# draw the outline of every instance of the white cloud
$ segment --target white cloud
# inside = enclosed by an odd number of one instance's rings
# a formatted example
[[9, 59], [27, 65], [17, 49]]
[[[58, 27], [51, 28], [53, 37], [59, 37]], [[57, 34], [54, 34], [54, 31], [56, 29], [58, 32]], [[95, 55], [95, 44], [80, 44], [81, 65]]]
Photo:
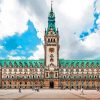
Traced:
[[[60, 39], [60, 58], [69, 59], [86, 59], [88, 56], [88, 58], [94, 56], [92, 53], [93, 53], [93, 51], [91, 52], [90, 53], [89, 49], [85, 48], [86, 47], [82, 44], [80, 39], [79, 38], [80, 33], [83, 31], [89, 31], [89, 30], [92, 26], [94, 22], [94, 14], [93, 16], [94, 10], [94, 5], [93, 5], [95, 0], [65, 0], [59, 1], [61, 0], [55, 0], [53, 4], [54, 11], [56, 16], [56, 25], [59, 29]], [[46, 0], [49, 7], [50, 9], [50, 1]], [[75, 32], [76, 34], [76, 35], [74, 34]]]
[[[61, 44], [60, 52], [60, 56], [61, 58], [70, 59], [84, 59], [89, 56], [89, 57], [92, 56], [89, 52], [89, 55], [86, 53], [90, 51], [89, 50], [85, 48], [85, 46], [81, 44], [81, 40], [79, 38], [80, 33], [83, 31], [87, 31], [92, 27], [94, 20], [93, 11], [94, 13], [93, 1], [95, 0], [87, 0], [89, 1], [85, 0], [75, 0], [77, 1], [71, 0], [72, 1], [68, 0], [64, 0], [59, 6], [62, 6], [57, 9], [56, 7], [57, 12], [56, 16], [57, 22], [57, 26], [59, 27], [60, 33], [59, 31], [60, 35], [60, 46]], [[74, 4], [73, 6], [71, 3], [71, 2]], [[68, 5], [69, 8], [67, 8], [67, 5]], [[74, 34], [75, 32], [76, 34], [76, 35]], [[64, 4], [64, 8], [63, 6]], [[67, 9], [67, 12], [66, 10]]]
[[10, 53], [9, 51], [9, 55], [13, 56], [14, 55], [18, 53], [14, 50], [13, 49]]
[[89, 1], [90, 0], [86, 1], [88, 0], [65, 0], [59, 5], [61, 6], [57, 9], [61, 10], [62, 13], [66, 15], [66, 17], [68, 17], [75, 20], [81, 20], [84, 15], [84, 11], [85, 13], [86, 11], [87, 10], [89, 6], [91, 6], [92, 3], [93, 5], [93, 0]]
[[4, 47], [0, 45], [0, 50], [4, 48]]
[[[39, 19], [37, 19], [36, 15], [33, 13], [33, 16], [30, 16], [30, 19], [33, 23], [36, 29], [38, 38], [40, 38], [42, 40], [42, 42], [44, 42], [44, 30], [46, 30], [44, 29], [44, 24]], [[33, 17], [34, 16], [34, 17]]]
[[81, 43], [85, 46], [85, 47], [91, 51], [95, 50], [97, 53], [97, 50], [100, 54], [100, 33], [93, 33], [91, 34], [85, 39], [86, 40]]
[[29, 59], [40, 59], [44, 58], [44, 49], [42, 44], [37, 46], [38, 50], [33, 52], [33, 56], [30, 56]]
[[[100, 15], [98, 19], [96, 22], [96, 23], [100, 25]], [[100, 28], [100, 27], [99, 26], [99, 28]]]
[[16, 48], [21, 49], [23, 47], [20, 45]]
[[97, 14], [98, 13], [100, 13], [100, 0], [97, 0], [96, 7]]
[[30, 12], [33, 14], [29, 14], [28, 10], [29, 10], [26, 6], [26, 8], [21, 5], [18, 1], [19, 0], [10, 0], [10, 3], [9, 0], [3, 0], [1, 6], [0, 21], [0, 34], [1, 32], [0, 37], [1, 40], [2, 38], [7, 36], [11, 36], [17, 33], [22, 34], [26, 29], [27, 31], [28, 26], [27, 28], [27, 21], [30, 20], [32, 21], [38, 33], [37, 32], [38, 37], [42, 39], [43, 42], [43, 34], [44, 36], [43, 30], [44, 32], [43, 24], [41, 24], [41, 21], [39, 19], [38, 20], [36, 15], [35, 12]]
[[8, 55], [8, 59], [12, 60], [16, 60], [25, 59], [25, 57], [18, 56], [14, 56]]
[[19, 34], [20, 34], [26, 30], [27, 28], [27, 24], [26, 26], [27, 21], [29, 18], [28, 14], [27, 13], [24, 9], [25, 8], [22, 8], [20, 4], [19, 5], [18, 0], [9, 0], [11, 1], [7, 0], [2, 0], [1, 8], [0, 17], [0, 34], [1, 32], [0, 36], [1, 40], [3, 37], [10, 36], [14, 35], [17, 31]]

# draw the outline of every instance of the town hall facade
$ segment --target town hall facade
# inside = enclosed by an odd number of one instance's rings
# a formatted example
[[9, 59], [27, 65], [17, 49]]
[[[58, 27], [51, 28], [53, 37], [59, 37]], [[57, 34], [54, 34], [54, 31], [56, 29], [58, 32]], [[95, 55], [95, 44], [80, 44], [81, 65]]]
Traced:
[[82, 88], [82, 87], [86, 89], [94, 89], [98, 87], [100, 87], [100, 60], [69, 60], [59, 59], [59, 52], [60, 48], [59, 39], [59, 32], [55, 24], [55, 15], [52, 8], [52, 4], [51, 6], [51, 9], [48, 16], [48, 26], [46, 30], [45, 28], [44, 43], [44, 59], [34, 60], [0, 60], [0, 88], [20, 88], [18, 87], [25, 88], [32, 88], [36, 86], [40, 87], [41, 88], [61, 88], [61, 87], [70, 89], [74, 88], [75, 89]]

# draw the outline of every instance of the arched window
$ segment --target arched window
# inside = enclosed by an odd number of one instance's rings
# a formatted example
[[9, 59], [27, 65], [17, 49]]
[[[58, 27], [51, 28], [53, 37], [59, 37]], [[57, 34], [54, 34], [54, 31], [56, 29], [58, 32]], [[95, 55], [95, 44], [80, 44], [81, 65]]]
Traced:
[[73, 77], [76, 78], [76, 76]]
[[48, 42], [50, 42], [50, 39], [48, 39]]
[[51, 37], [51, 41], [52, 43], [52, 39]]
[[39, 76], [38, 77], [39, 79]]
[[6, 85], [6, 82], [3, 83]]
[[27, 84], [27, 82], [24, 83]]
[[55, 38], [54, 41], [55, 43]]
[[57, 71], [55, 74], [55, 77], [57, 77]]
[[10, 84], [11, 86], [11, 81]]
[[46, 77], [48, 77], [48, 72], [46, 72]]

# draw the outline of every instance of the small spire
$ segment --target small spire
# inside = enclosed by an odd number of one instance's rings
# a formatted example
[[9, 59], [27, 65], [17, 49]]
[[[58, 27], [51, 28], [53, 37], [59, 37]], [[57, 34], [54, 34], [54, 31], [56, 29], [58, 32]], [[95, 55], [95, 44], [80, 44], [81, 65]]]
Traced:
[[58, 28], [57, 29], [57, 33], [59, 33]]
[[51, 0], [51, 11], [53, 11], [52, 5], [54, 5], [52, 3], [54, 2]]
[[45, 34], [46, 32], [46, 27], [45, 29]]

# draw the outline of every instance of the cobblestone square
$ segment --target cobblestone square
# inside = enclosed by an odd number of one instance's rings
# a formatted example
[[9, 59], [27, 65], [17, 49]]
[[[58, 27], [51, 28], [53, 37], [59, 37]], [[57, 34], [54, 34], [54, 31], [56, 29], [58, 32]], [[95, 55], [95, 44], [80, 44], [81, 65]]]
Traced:
[[22, 89], [20, 94], [18, 90], [19, 89], [11, 89], [7, 90], [9, 89], [5, 90], [3, 89], [1, 90], [0, 91], [0, 100], [100, 100], [100, 92], [98, 92], [95, 90], [84, 90], [84, 94], [81, 94], [81, 90], [70, 90], [72, 91], [68, 90], [52, 89], [40, 89], [40, 90], [39, 92], [33, 91], [30, 89]]

